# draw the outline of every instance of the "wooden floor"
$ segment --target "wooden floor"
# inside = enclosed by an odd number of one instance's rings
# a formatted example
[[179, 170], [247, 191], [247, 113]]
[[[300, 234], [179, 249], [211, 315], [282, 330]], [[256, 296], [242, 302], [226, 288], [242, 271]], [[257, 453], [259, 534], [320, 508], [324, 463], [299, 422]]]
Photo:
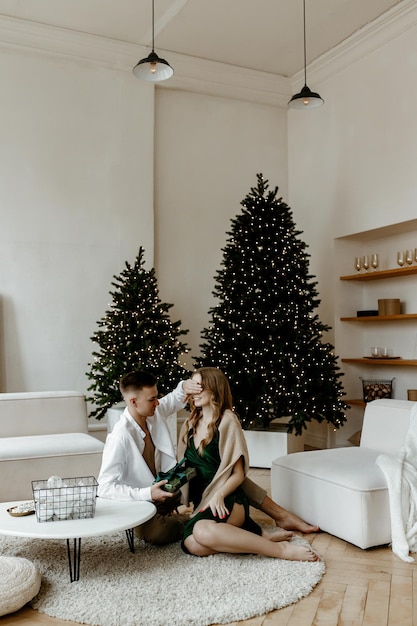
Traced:
[[[364, 551], [325, 533], [319, 533], [306, 537], [325, 560], [326, 572], [322, 580], [308, 597], [291, 606], [238, 623], [241, 626], [412, 626], [417, 626], [417, 564], [405, 563], [393, 555], [389, 547], [376, 548]], [[18, 625], [23, 626], [71, 626], [76, 623], [51, 618], [26, 607], [16, 613], [0, 618], [0, 626]], [[250, 476], [269, 490], [269, 470], [251, 470]], [[257, 514], [253, 517], [258, 521], [268, 521], [262, 514]], [[145, 623], [136, 626], [147, 626]]]

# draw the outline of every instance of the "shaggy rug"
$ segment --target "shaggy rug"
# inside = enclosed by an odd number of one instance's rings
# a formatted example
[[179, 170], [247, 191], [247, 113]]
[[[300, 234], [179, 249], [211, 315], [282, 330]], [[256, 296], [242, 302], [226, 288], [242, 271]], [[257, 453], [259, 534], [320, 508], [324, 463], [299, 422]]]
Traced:
[[[152, 547], [136, 539], [134, 555], [129, 550], [124, 533], [82, 540], [80, 581], [70, 583], [65, 541], [0, 537], [0, 551], [3, 555], [24, 557], [33, 562], [43, 575], [40, 592], [31, 603], [33, 607], [50, 616], [97, 626], [207, 626], [215, 623], [224, 624], [260, 615], [291, 604], [308, 595], [323, 576], [325, 569], [324, 562], [295, 562], [249, 555], [218, 555], [202, 558], [185, 555], [178, 543], [165, 547]], [[295, 538], [295, 542], [307, 544], [306, 540]]]

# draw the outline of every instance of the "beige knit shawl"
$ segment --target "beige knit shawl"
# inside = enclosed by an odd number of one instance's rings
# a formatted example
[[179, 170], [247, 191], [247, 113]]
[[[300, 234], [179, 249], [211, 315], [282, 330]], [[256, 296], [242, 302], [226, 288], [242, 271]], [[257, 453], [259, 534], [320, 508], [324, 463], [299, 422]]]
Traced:
[[[207, 505], [211, 497], [222, 488], [232, 472], [233, 466], [240, 457], [243, 457], [244, 463], [244, 472], [246, 477], [249, 465], [249, 457], [246, 443], [241, 425], [236, 415], [231, 410], [226, 410], [222, 417], [218, 428], [219, 434], [219, 450], [221, 462], [217, 471], [212, 481], [203, 492], [201, 503], [194, 503], [194, 515]], [[186, 446], [183, 439], [186, 434], [184, 422], [179, 436], [178, 449], [178, 458], [183, 458], [185, 452]], [[188, 501], [188, 493], [183, 493], [183, 494]]]

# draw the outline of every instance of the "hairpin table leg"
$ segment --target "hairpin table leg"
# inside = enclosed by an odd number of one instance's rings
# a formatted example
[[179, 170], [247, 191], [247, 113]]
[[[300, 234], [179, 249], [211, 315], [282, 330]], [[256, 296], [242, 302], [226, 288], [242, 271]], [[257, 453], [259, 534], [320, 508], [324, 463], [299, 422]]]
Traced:
[[124, 532], [126, 532], [126, 535], [130, 551], [133, 553], [135, 552], [134, 541], [134, 533], [133, 529], [128, 529]]
[[73, 538], [73, 550], [71, 556], [70, 539], [67, 539], [67, 549], [70, 578], [71, 583], [75, 581], [79, 581], [80, 575], [80, 569], [81, 547], [81, 538]]

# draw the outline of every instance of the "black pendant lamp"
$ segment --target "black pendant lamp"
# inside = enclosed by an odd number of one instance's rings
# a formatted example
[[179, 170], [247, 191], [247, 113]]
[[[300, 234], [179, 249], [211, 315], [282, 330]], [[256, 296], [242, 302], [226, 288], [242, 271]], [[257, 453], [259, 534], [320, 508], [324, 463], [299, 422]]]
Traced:
[[135, 76], [144, 80], [151, 82], [159, 82], [171, 78], [174, 72], [173, 69], [168, 62], [157, 55], [154, 50], [154, 0], [152, 0], [152, 50], [148, 57], [140, 60], [132, 70]]
[[295, 94], [288, 103], [288, 106], [293, 109], [310, 109], [317, 108], [323, 105], [324, 101], [319, 94], [311, 91], [307, 85], [306, 74], [306, 21], [305, 0], [303, 0], [303, 10], [304, 32], [304, 76], [305, 82], [304, 86], [299, 93]]

